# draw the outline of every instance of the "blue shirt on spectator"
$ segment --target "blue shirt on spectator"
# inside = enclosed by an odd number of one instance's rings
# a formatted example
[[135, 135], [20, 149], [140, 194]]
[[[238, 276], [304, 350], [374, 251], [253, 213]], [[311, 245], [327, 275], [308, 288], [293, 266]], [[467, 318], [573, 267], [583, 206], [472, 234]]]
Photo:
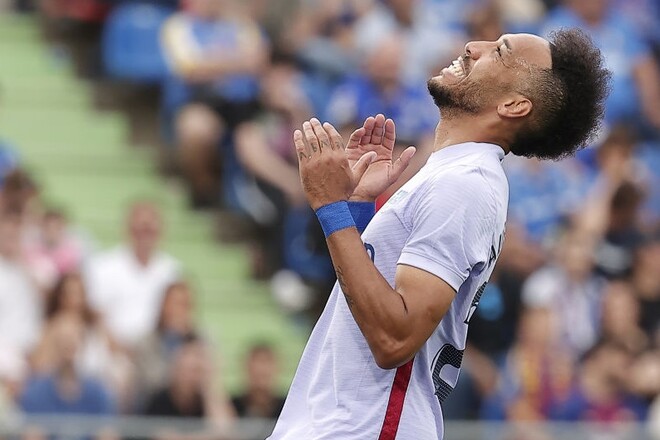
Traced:
[[85, 414], [108, 415], [115, 412], [113, 398], [101, 381], [91, 378], [79, 378], [80, 391], [78, 396], [70, 400], [61, 395], [57, 387], [56, 378], [51, 375], [34, 377], [29, 379], [19, 400], [20, 407], [28, 414]]
[[[203, 51], [213, 52], [224, 51], [228, 53], [238, 50], [242, 33], [245, 32], [240, 23], [229, 20], [205, 20], [192, 16], [179, 15], [171, 20], [178, 20], [178, 25], [187, 28], [187, 35], [191, 36], [197, 46]], [[259, 91], [259, 84], [257, 76], [244, 74], [233, 74], [220, 77], [211, 83], [204, 86], [205, 91], [223, 98], [229, 101], [244, 102], [255, 99]], [[175, 72], [171, 71], [170, 78], [165, 82], [164, 99], [167, 108], [175, 108], [187, 102], [193, 95], [195, 91], [195, 86], [176, 76]]]
[[573, 210], [585, 196], [589, 183], [588, 175], [576, 160], [566, 160], [560, 163], [537, 161], [533, 164], [529, 163], [527, 158], [507, 158], [505, 166], [510, 184], [509, 214], [510, 219], [521, 225], [532, 240], [540, 242], [550, 234], [559, 226], [565, 215]]
[[611, 8], [598, 26], [591, 26], [570, 9], [565, 7], [558, 7], [549, 14], [542, 30], [542, 34], [547, 36], [551, 31], [563, 28], [577, 27], [587, 31], [596, 45], [603, 53], [608, 69], [612, 71], [612, 90], [606, 102], [606, 122], [613, 125], [618, 122], [637, 120], [640, 116], [639, 91], [635, 83], [633, 74], [636, 64], [643, 58], [650, 55], [648, 44], [643, 40], [634, 27], [626, 18]]
[[396, 125], [397, 139], [404, 143], [416, 142], [423, 136], [433, 132], [439, 120], [439, 113], [428, 93], [425, 89], [402, 85], [393, 93], [389, 96], [384, 96], [377, 87], [368, 77], [361, 75], [355, 75], [347, 80], [334, 91], [327, 109], [327, 119], [338, 126], [355, 125], [361, 125], [366, 118], [381, 113], [387, 117], [393, 119]]

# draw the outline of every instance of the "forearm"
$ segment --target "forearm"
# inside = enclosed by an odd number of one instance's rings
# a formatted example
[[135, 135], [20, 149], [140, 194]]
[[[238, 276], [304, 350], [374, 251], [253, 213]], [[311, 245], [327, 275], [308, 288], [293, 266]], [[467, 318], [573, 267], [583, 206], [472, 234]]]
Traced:
[[391, 368], [398, 365], [391, 365], [389, 361], [392, 357], [400, 358], [407, 349], [405, 345], [410, 327], [407, 317], [407, 311], [404, 299], [397, 291], [393, 289], [377, 269], [367, 253], [356, 228], [348, 228], [336, 232], [329, 236], [327, 242], [340, 286], [355, 320], [369, 345], [377, 363], [383, 368]]

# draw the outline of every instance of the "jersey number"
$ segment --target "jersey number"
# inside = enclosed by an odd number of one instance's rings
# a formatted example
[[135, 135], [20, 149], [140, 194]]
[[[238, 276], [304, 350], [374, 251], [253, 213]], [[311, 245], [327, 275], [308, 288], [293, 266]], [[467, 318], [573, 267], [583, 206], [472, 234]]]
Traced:
[[445, 344], [437, 353], [434, 359], [432, 371], [432, 377], [435, 391], [434, 393], [438, 399], [439, 403], [442, 403], [452, 391], [454, 387], [451, 385], [441, 377], [442, 369], [445, 365], [449, 365], [457, 369], [459, 369], [461, 365], [464, 351], [460, 350], [449, 344]]

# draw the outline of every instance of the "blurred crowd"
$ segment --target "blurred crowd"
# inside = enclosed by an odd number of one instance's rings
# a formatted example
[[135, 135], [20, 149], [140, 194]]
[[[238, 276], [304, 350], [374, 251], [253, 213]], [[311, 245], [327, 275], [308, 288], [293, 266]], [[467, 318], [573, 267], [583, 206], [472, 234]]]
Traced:
[[[163, 225], [158, 207], [149, 201], [137, 200], [128, 209], [125, 228], [126, 241], [109, 250], [98, 252], [89, 237], [69, 222], [64, 211], [44, 205], [39, 187], [16, 161], [4, 176], [0, 189], [0, 423], [7, 423], [12, 414], [20, 412], [31, 414], [144, 415], [203, 419], [217, 426], [224, 426], [239, 417], [276, 418], [284, 402], [277, 392], [278, 360], [274, 347], [262, 341], [247, 348], [244, 366], [245, 384], [238, 394], [231, 396], [225, 390], [212, 339], [199, 328], [194, 311], [194, 290], [184, 279], [179, 261], [159, 249]], [[34, 431], [31, 438], [48, 438], [47, 433]]]
[[[592, 421], [650, 421], [660, 439], [660, 0], [181, 0], [42, 0], [38, 9], [55, 48], [63, 41], [81, 64], [83, 74], [97, 83], [113, 83], [132, 90], [156, 90], [157, 137], [164, 156], [170, 158], [189, 191], [192, 209], [217, 208], [240, 220], [241, 236], [252, 249], [253, 276], [271, 280], [273, 293], [287, 311], [319, 310], [335, 278], [321, 231], [300, 187], [291, 139], [292, 130], [312, 115], [331, 122], [346, 135], [368, 116], [382, 113], [396, 121], [398, 151], [412, 144], [419, 148], [410, 170], [377, 201], [379, 206], [419, 169], [431, 153], [434, 129], [439, 117], [426, 90], [426, 79], [456, 58], [468, 40], [494, 40], [506, 32], [532, 32], [545, 35], [560, 27], [581, 27], [601, 49], [613, 76], [603, 127], [597, 139], [574, 158], [552, 163], [507, 156], [505, 161], [511, 189], [507, 234], [502, 256], [472, 321], [461, 381], [445, 404], [445, 417], [461, 419]], [[116, 399], [109, 399], [93, 384], [88, 385], [96, 408], [139, 407], [151, 414], [176, 413], [184, 401], [187, 412], [220, 418], [251, 407], [249, 394], [230, 410], [223, 395], [206, 396], [207, 366], [206, 348], [191, 318], [191, 289], [178, 279], [178, 261], [156, 251], [161, 225], [156, 207], [138, 202], [128, 214], [128, 244], [94, 258], [77, 274], [90, 253], [59, 211], [5, 210], [2, 219], [2, 259], [0, 291], [10, 284], [26, 292], [23, 316], [10, 322], [0, 304], [0, 336], [17, 351], [14, 371], [69, 371], [77, 351], [84, 367], [111, 382]], [[52, 379], [30, 379], [20, 388], [11, 388], [24, 410], [39, 409]], [[3, 186], [3, 205], [25, 192], [25, 182], [10, 174]], [[270, 348], [258, 345], [247, 362], [275, 363]], [[156, 399], [135, 402], [136, 383], [155, 392]], [[0, 168], [17, 161], [8, 149], [0, 148]], [[269, 382], [258, 376], [271, 374], [265, 366], [253, 366], [251, 380]], [[194, 400], [184, 390], [198, 389]], [[276, 408], [275, 399], [263, 407]]]

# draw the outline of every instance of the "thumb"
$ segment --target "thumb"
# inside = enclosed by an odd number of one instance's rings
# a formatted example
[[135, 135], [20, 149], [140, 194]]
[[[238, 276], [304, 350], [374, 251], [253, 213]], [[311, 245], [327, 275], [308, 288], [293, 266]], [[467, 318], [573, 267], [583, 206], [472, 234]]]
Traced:
[[364, 154], [352, 168], [354, 178], [357, 183], [362, 177], [367, 170], [369, 166], [377, 156], [376, 152], [371, 151]]
[[413, 146], [411, 146], [406, 149], [394, 163], [390, 174], [390, 183], [394, 183], [398, 179], [408, 166], [412, 158], [416, 152], [416, 148]]

